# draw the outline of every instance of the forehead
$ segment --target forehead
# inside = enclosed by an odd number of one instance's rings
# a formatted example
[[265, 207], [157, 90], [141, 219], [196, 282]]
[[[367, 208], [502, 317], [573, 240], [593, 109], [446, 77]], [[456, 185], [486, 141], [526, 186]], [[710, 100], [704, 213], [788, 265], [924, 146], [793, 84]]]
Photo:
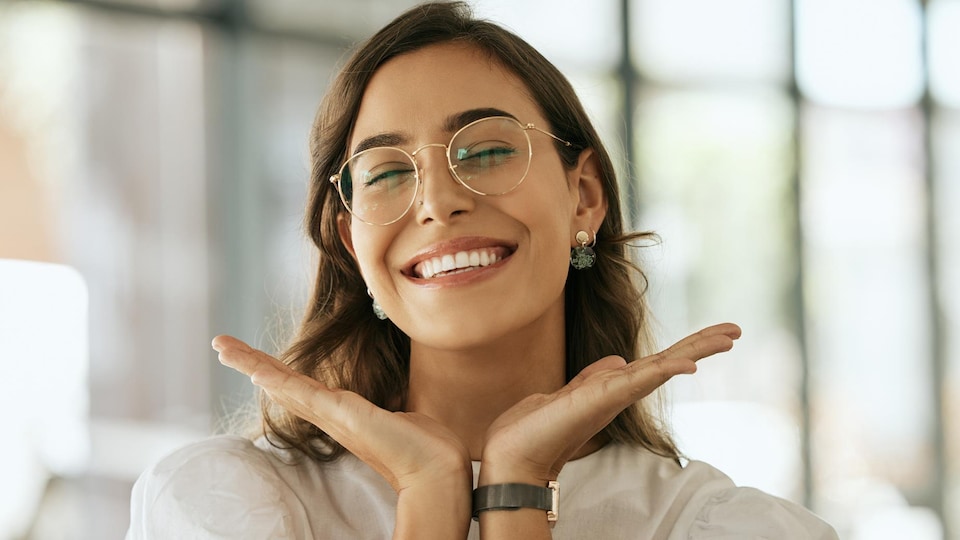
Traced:
[[520, 79], [483, 51], [466, 44], [449, 43], [429, 46], [394, 58], [380, 67], [371, 79], [363, 95], [350, 142], [350, 147], [363, 138], [380, 133], [399, 133], [416, 140], [431, 139], [444, 134], [448, 118], [464, 111], [475, 109], [499, 109], [514, 116], [524, 123], [531, 122], [541, 125], [546, 124], [537, 105]]

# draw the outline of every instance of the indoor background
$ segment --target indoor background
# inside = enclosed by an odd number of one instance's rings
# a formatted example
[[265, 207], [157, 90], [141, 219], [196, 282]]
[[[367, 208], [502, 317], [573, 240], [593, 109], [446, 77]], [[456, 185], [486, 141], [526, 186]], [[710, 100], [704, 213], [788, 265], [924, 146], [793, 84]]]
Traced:
[[[571, 78], [617, 161], [631, 227], [659, 232], [661, 242], [642, 251], [662, 345], [714, 321], [736, 321], [745, 331], [734, 352], [701, 363], [699, 374], [670, 382], [667, 393], [681, 448], [689, 458], [710, 461], [740, 482], [806, 504], [835, 525], [844, 539], [960, 540], [960, 193], [960, 0], [474, 0], [475, 12], [516, 30]], [[307, 293], [311, 259], [300, 227], [308, 167], [306, 139], [316, 106], [345, 51], [415, 2], [404, 0], [0, 0], [0, 398], [0, 539], [120, 539], [127, 526], [130, 487], [142, 468], [179, 445], [239, 425], [235, 412], [248, 406], [253, 388], [241, 377], [217, 364], [210, 337], [228, 332], [274, 352], [285, 342]]]

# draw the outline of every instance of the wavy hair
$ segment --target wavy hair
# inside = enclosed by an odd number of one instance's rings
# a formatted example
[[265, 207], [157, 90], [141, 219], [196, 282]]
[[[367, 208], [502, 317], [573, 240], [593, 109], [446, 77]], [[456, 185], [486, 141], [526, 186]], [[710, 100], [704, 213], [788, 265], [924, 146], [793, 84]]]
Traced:
[[[310, 135], [311, 168], [305, 227], [317, 250], [317, 272], [309, 303], [296, 336], [280, 357], [287, 365], [328, 385], [357, 392], [380, 407], [397, 411], [406, 400], [410, 339], [391, 322], [375, 319], [360, 271], [339, 238], [336, 217], [346, 211], [329, 179], [347, 157], [347, 145], [365, 88], [376, 70], [390, 59], [434, 44], [457, 42], [478, 48], [522, 80], [557, 136], [572, 143], [571, 147], [555, 144], [566, 168], [575, 167], [582, 149], [593, 148], [599, 161], [608, 210], [596, 236], [597, 263], [590, 270], [569, 272], [565, 286], [566, 374], [568, 381], [596, 359], [615, 354], [630, 360], [651, 352], [645, 297], [646, 279], [640, 268], [630, 261], [626, 251], [632, 242], [653, 239], [650, 233], [624, 233], [618, 187], [613, 163], [569, 82], [558, 69], [521, 38], [491, 22], [474, 18], [465, 2], [431, 2], [409, 9], [359, 46], [340, 71], [321, 104]], [[346, 450], [319, 428], [272, 403], [261, 394], [262, 430], [274, 446], [297, 449], [313, 459], [324, 461], [337, 458]], [[659, 415], [643, 401], [621, 412], [602, 432], [613, 442], [640, 445], [657, 454], [678, 460], [678, 450], [659, 420]]]

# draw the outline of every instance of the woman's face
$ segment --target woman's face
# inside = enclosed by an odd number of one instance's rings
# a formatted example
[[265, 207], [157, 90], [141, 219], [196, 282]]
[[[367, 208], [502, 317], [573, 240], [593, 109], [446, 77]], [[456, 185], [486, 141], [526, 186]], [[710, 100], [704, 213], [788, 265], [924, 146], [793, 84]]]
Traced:
[[[368, 287], [393, 322], [417, 344], [440, 349], [463, 349], [480, 346], [523, 330], [538, 331], [548, 327], [563, 331], [563, 293], [572, 241], [577, 230], [600, 226], [578, 212], [580, 167], [566, 171], [549, 136], [529, 130], [533, 153], [528, 174], [520, 187], [505, 195], [485, 196], [468, 191], [452, 177], [443, 148], [430, 146], [416, 153], [421, 172], [420, 193], [409, 212], [397, 222], [386, 226], [372, 225], [345, 216], [340, 222], [341, 237], [356, 259]], [[377, 135], [408, 152], [432, 143], [446, 144], [472, 111], [496, 109], [544, 129], [551, 130], [521, 81], [477, 49], [461, 44], [433, 45], [388, 61], [374, 74], [364, 95], [348, 145], [350, 155], [361, 142]], [[450, 272], [438, 272], [433, 262], [446, 259], [480, 264]]]

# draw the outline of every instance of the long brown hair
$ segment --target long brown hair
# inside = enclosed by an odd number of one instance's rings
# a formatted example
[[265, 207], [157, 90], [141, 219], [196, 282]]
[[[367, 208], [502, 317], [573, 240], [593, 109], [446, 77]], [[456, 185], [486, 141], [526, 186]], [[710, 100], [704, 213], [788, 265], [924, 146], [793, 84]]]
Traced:
[[[557, 136], [573, 144], [569, 147], [555, 145], [566, 167], [575, 167], [582, 149], [593, 148], [600, 163], [608, 211], [596, 235], [597, 262], [592, 269], [569, 272], [565, 288], [567, 381], [600, 357], [615, 354], [631, 360], [650, 351], [645, 298], [646, 276], [626, 257], [628, 243], [649, 238], [649, 233], [624, 234], [616, 174], [611, 160], [570, 84], [558, 69], [522, 39], [491, 22], [475, 19], [464, 2], [425, 3], [405, 12], [360, 46], [342, 68], [321, 104], [310, 137], [312, 165], [305, 226], [318, 251], [316, 282], [299, 331], [281, 359], [293, 368], [335, 387], [353, 390], [379, 406], [396, 411], [403, 404], [407, 386], [410, 340], [392, 322], [375, 319], [358, 267], [341, 242], [337, 227], [337, 216], [346, 211], [328, 179], [347, 158], [347, 144], [364, 91], [375, 71], [392, 58], [436, 43], [459, 42], [479, 48], [522, 80]], [[274, 445], [297, 448], [317, 461], [335, 459], [345, 450], [319, 428], [274, 405], [263, 395], [261, 405], [264, 431]], [[622, 412], [603, 431], [612, 441], [644, 446], [659, 455], [678, 458], [676, 447], [652, 411], [640, 403]]]

